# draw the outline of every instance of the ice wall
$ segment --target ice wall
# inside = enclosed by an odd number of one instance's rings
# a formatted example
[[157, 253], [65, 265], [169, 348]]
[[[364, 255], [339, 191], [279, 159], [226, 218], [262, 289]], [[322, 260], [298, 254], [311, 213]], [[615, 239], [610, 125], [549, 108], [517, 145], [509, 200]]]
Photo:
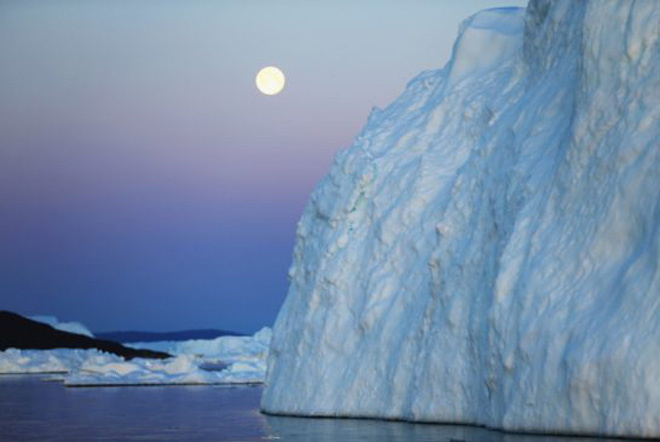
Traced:
[[262, 408], [269, 413], [397, 418], [419, 421], [474, 423], [511, 430], [660, 437], [660, 9], [660, 1], [531, 1], [527, 10], [499, 9], [482, 12], [465, 21], [446, 68], [420, 74], [388, 109], [374, 111], [354, 145], [337, 156], [328, 176], [316, 188], [298, 226], [289, 294], [275, 324]]

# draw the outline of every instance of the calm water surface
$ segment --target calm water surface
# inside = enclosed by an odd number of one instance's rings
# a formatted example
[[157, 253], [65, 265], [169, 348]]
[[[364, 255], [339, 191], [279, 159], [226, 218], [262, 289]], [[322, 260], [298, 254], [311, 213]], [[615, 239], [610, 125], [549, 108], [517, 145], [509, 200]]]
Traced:
[[261, 387], [240, 387], [194, 386], [69, 388], [55, 382], [43, 382], [48, 376], [30, 375], [0, 375], [0, 441], [218, 441], [257, 441], [272, 440], [306, 442], [394, 441], [399, 442], [425, 441], [432, 442], [457, 441], [474, 442], [583, 442], [604, 441], [608, 439], [544, 437], [506, 434], [473, 427], [418, 424], [370, 420], [316, 419], [264, 416], [258, 411]]

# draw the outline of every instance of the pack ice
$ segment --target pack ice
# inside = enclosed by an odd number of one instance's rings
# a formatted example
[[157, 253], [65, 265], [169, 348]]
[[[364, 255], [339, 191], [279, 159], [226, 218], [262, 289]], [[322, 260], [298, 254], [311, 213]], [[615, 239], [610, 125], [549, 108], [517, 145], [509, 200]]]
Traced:
[[374, 111], [352, 147], [338, 154], [330, 171], [314, 191], [298, 226], [289, 292], [274, 329], [262, 407], [267, 413], [392, 418], [419, 421], [473, 423], [506, 430], [660, 437], [660, 1], [531, 1], [527, 9], [495, 9], [479, 13], [464, 22], [446, 68], [420, 74], [389, 108]]
[[[246, 384], [262, 383], [265, 375], [267, 354], [271, 337], [271, 330], [265, 327], [252, 336], [223, 336], [210, 340], [166, 341], [130, 344], [133, 348], [150, 349], [167, 352], [175, 356], [165, 360], [156, 360], [137, 358], [127, 361], [121, 357], [94, 349], [78, 349], [62, 348], [46, 350], [23, 350], [12, 348], [0, 352], [0, 374], [45, 373], [64, 373], [59, 377], [54, 378], [69, 386], [190, 384]], [[76, 324], [79, 330], [89, 330], [78, 322], [65, 324]], [[53, 317], [38, 317], [50, 321], [59, 324]]]

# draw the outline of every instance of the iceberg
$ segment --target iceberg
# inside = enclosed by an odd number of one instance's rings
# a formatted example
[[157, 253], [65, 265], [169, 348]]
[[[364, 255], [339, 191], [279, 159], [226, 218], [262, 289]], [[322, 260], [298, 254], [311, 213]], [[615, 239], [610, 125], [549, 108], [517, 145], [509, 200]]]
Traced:
[[472, 424], [513, 431], [647, 437], [660, 437], [660, 249], [660, 2], [532, 0], [526, 10], [509, 8], [482, 11], [464, 22], [445, 68], [421, 73], [387, 109], [374, 110], [352, 146], [337, 155], [329, 173], [316, 187], [298, 225], [288, 294], [274, 326], [262, 405], [266, 413], [313, 416], [361, 417]]

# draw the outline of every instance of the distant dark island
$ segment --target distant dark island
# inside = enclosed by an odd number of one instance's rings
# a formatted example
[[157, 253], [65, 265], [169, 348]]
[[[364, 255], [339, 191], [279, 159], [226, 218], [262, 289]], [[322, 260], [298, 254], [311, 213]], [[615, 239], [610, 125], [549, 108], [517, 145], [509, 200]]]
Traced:
[[110, 340], [97, 339], [82, 335], [58, 330], [46, 324], [28, 319], [15, 313], [6, 311], [0, 311], [0, 351], [10, 348], [25, 349], [37, 349], [42, 350], [60, 348], [83, 349], [96, 349], [117, 355], [129, 360], [137, 357], [146, 358], [164, 359], [172, 356], [166, 353], [156, 351], [132, 349]]
[[213, 329], [200, 329], [198, 330], [189, 330], [170, 332], [153, 332], [131, 331], [118, 331], [114, 332], [94, 333], [99, 338], [125, 343], [142, 342], [169, 341], [180, 341], [196, 339], [212, 339], [223, 336], [244, 336], [244, 334], [229, 331]]

